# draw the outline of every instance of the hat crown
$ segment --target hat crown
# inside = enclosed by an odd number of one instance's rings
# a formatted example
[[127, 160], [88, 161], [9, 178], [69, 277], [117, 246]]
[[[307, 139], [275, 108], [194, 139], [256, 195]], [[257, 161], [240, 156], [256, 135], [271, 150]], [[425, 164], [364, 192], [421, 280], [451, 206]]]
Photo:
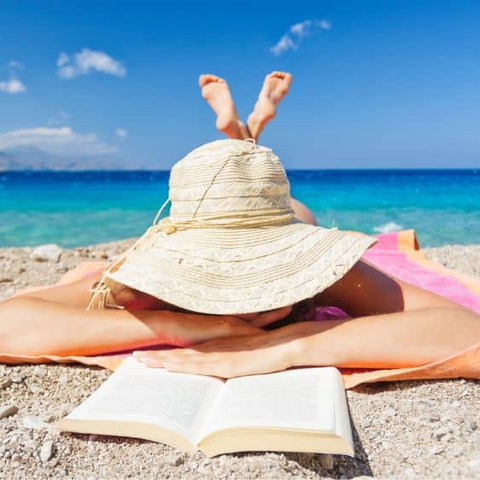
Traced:
[[169, 197], [171, 201], [170, 220], [174, 223], [201, 221], [226, 223], [222, 219], [234, 224], [236, 218], [272, 217], [274, 222], [275, 217], [281, 216], [284, 224], [286, 215], [293, 219], [290, 203], [290, 186], [284, 169], [279, 159], [271, 149], [257, 145], [251, 141], [235, 140], [221, 140], [206, 144], [194, 150], [172, 168], [169, 184]]

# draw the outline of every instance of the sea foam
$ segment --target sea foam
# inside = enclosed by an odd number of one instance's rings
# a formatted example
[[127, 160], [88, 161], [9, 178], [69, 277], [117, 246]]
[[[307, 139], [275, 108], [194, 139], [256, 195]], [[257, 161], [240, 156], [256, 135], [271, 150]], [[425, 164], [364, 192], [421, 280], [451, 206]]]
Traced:
[[378, 226], [374, 226], [373, 229], [376, 233], [382, 233], [380, 234], [390, 233], [402, 230], [405, 228], [401, 225], [397, 224], [394, 222], [389, 222]]

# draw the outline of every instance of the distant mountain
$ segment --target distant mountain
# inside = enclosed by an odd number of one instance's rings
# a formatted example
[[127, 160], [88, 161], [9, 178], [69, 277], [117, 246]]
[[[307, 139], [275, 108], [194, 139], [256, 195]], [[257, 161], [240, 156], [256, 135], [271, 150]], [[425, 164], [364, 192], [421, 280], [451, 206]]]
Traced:
[[124, 170], [141, 169], [145, 167], [138, 165], [131, 165], [111, 155], [86, 156], [62, 155], [47, 153], [35, 147], [27, 146], [29, 147], [19, 147], [14, 150], [6, 150], [0, 151], [0, 171], [15, 170], [120, 170]]

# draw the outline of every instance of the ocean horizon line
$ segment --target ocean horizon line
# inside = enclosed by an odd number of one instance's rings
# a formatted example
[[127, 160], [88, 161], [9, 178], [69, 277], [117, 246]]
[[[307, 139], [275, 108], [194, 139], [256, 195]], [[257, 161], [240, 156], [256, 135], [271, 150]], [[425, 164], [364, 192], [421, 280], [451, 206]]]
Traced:
[[[434, 172], [461, 172], [480, 173], [480, 166], [476, 167], [463, 167], [459, 168], [451, 167], [420, 167], [416, 168], [406, 167], [379, 168], [375, 167], [355, 168], [284, 168], [288, 172], [366, 172]], [[169, 173], [171, 169], [137, 168], [127, 169], [129, 168], [114, 168], [110, 169], [32, 169], [10, 170], [0, 170], [0, 175], [5, 174], [40, 173], [70, 173], [74, 174], [83, 173], [101, 173], [120, 172], [139, 173], [143, 172], [154, 173]]]

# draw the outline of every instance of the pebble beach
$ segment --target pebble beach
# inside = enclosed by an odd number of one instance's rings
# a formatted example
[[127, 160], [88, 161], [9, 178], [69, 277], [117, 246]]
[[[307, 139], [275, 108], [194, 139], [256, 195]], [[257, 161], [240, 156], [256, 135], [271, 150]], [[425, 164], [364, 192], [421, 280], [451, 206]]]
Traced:
[[[59, 433], [53, 423], [62, 418], [100, 386], [111, 375], [107, 370], [76, 365], [36, 365], [14, 366], [0, 365], [0, 479], [115, 479], [126, 478], [159, 479], [298, 479], [348, 478], [413, 479], [441, 478], [450, 480], [480, 478], [480, 382], [472, 380], [414, 381], [364, 385], [347, 392], [355, 443], [355, 457], [290, 453], [257, 453], [222, 455], [211, 459], [199, 452], [192, 454], [183, 453], [162, 444], [130, 438]], [[4, 299], [26, 287], [53, 284], [67, 271], [82, 261], [103, 260], [115, 257], [132, 243], [132, 239], [121, 241], [68, 249], [51, 249], [41, 254], [34, 247], [0, 248], [0, 299]], [[460, 246], [453, 245], [424, 250], [428, 257], [441, 263], [448, 268], [480, 277], [480, 245]]]

